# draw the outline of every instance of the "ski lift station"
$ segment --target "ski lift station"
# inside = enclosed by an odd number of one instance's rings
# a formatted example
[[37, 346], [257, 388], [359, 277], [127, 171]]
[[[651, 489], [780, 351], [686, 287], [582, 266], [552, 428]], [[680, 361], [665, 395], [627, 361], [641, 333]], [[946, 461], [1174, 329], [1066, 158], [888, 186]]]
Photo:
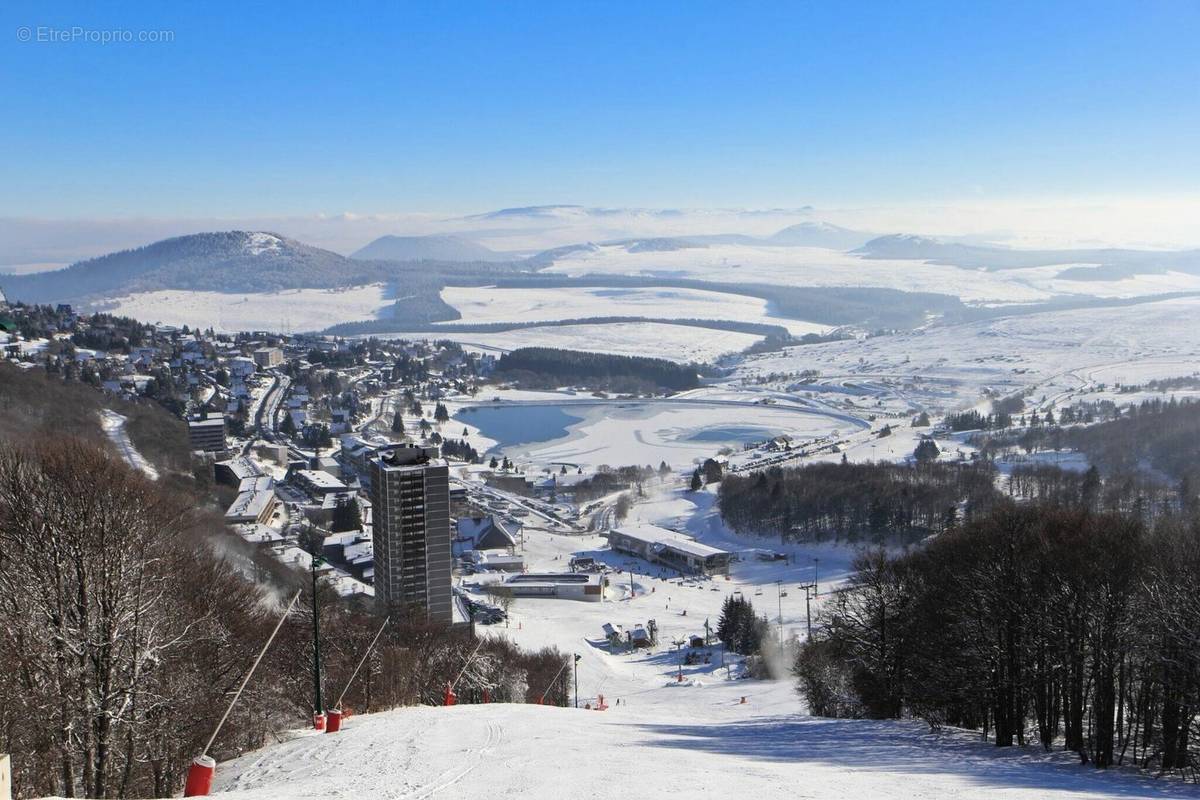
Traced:
[[698, 542], [691, 537], [656, 525], [643, 524], [614, 528], [607, 534], [609, 546], [614, 550], [640, 557], [650, 562], [660, 564], [688, 573], [709, 575], [718, 574], [727, 574], [733, 557], [733, 553]]

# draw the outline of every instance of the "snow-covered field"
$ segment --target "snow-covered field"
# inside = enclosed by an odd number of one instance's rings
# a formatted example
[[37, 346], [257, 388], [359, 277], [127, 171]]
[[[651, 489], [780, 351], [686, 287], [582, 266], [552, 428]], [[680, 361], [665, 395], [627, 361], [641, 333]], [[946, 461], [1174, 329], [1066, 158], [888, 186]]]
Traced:
[[610, 245], [573, 252], [557, 260], [547, 271], [571, 275], [598, 274], [635, 275], [688, 278], [722, 282], [764, 283], [795, 286], [864, 286], [952, 294], [965, 302], [990, 304], [1039, 302], [1058, 294], [1084, 294], [1102, 297], [1127, 297], [1200, 289], [1200, 278], [1184, 274], [1144, 275], [1118, 281], [1076, 281], [1056, 278], [1057, 274], [1071, 267], [1092, 265], [1071, 264], [998, 271], [968, 269], [913, 260], [866, 259], [841, 251], [808, 247], [781, 247], [738, 244], [713, 244], [706, 247], [652, 252], [631, 252], [625, 245]]
[[496, 333], [473, 333], [431, 332], [387, 334], [388, 338], [423, 340], [433, 338], [453, 340], [473, 349], [491, 352], [502, 352], [524, 347], [548, 347], [623, 355], [653, 356], [682, 363], [711, 362], [723, 355], [740, 352], [761, 340], [761, 336], [717, 329], [661, 323], [638, 322], [634, 323], [595, 324], [535, 327]]
[[1120, 307], [1039, 313], [881, 337], [796, 347], [748, 358], [738, 369], [739, 377], [750, 380], [767, 373], [820, 370], [821, 384], [803, 389], [818, 392], [842, 380], [887, 379], [898, 385], [891, 394], [904, 396], [913, 406], [928, 407], [931, 411], [964, 409], [977, 404], [986, 389], [1002, 395], [1036, 386], [1032, 402], [1053, 404], [1093, 382], [1093, 372], [1105, 381], [1120, 380], [1137, 383], [1139, 376], [1165, 377], [1190, 374], [1200, 368], [1200, 328], [1193, 321], [1200, 317], [1200, 297]]
[[449, 287], [441, 292], [442, 299], [462, 313], [463, 319], [476, 323], [507, 322], [536, 322], [609, 316], [635, 316], [663, 319], [689, 319], [728, 320], [783, 325], [796, 337], [811, 333], [822, 334], [831, 330], [831, 326], [777, 317], [769, 314], [766, 301], [759, 298], [713, 291], [657, 287], [651, 288], [608, 288], [588, 287], [552, 289]]
[[338, 323], [360, 321], [374, 318], [380, 310], [389, 304], [382, 283], [341, 289], [302, 289], [265, 293], [224, 293], [201, 291], [168, 290], [140, 293], [112, 299], [103, 309], [110, 313], [128, 316], [144, 321], [206, 329], [211, 326], [218, 332], [234, 332], [246, 330], [267, 330], [285, 332], [320, 330]]

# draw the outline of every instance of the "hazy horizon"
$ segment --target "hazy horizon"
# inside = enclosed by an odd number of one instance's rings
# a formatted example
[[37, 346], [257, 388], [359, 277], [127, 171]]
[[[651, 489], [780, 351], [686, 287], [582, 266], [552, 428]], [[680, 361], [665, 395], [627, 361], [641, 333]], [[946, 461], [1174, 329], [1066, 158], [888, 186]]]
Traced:
[[[1194, 223], [1200, 211], [1200, 105], [1194, 102], [1200, 67], [1194, 40], [1200, 6], [1185, 3], [1044, 5], [974, 4], [969, 13], [939, 4], [728, 8], [713, 4], [546, 8], [467, 5], [451, 16], [436, 8], [382, 6], [348, 9], [241, 9], [234, 20], [211, 9], [135, 2], [118, 6], [14, 3], [0, 10], [7, 38], [0, 52], [6, 115], [0, 146], [14, 156], [0, 165], [0, 269], [59, 264], [198, 230], [263, 227], [344, 253], [380, 235], [463, 232], [455, 217], [509, 207], [564, 203], [619, 209], [807, 209], [813, 219], [871, 231], [978, 237], [1015, 246], [1200, 246]], [[751, 228], [712, 227], [711, 232], [757, 232]]]

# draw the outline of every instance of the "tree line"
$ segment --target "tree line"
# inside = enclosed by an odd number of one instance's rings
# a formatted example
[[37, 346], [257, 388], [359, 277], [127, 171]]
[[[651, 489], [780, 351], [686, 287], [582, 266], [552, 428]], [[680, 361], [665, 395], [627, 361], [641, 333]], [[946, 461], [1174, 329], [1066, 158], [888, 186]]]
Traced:
[[694, 367], [656, 358], [617, 355], [535, 347], [514, 350], [501, 356], [496, 366], [496, 373], [498, 377], [532, 387], [556, 387], [564, 385], [586, 386], [590, 388], [620, 391], [649, 389], [655, 391], [680, 391], [697, 387], [700, 383]]
[[[185, 774], [292, 594], [299, 588], [303, 594], [210, 753], [220, 761], [264, 745], [278, 731], [303, 725], [312, 712], [312, 626], [310, 580], [225, 532], [220, 516], [197, 494], [165, 487], [130, 469], [111, 452], [85, 439], [47, 437], [29, 444], [0, 444], [0, 662], [0, 751], [13, 754], [15, 796], [165, 797], [178, 791]], [[478, 644], [468, 631], [428, 625], [417, 612], [395, 617], [345, 700], [356, 712], [440, 701], [444, 686], [467, 665], [457, 690], [465, 701], [486, 691], [496, 700], [535, 702], [567, 661], [558, 651], [523, 652], [500, 640], [485, 642], [468, 666], [468, 657]], [[379, 618], [320, 583], [325, 702], [337, 698], [380, 623]], [[551, 688], [546, 702], [566, 703], [566, 685], [561, 679]]]
[[1194, 729], [1200, 695], [1200, 520], [1164, 516], [1152, 527], [1129, 515], [1048, 504], [1003, 502], [932, 540], [927, 547], [898, 556], [877, 549], [858, 556], [851, 581], [822, 606], [817, 635], [800, 650], [795, 667], [801, 692], [813, 713], [830, 716], [884, 718], [917, 717], [935, 727], [950, 725], [980, 731], [999, 746], [1024, 745], [1031, 738], [1047, 750], [1064, 749], [1101, 768], [1130, 762], [1147, 769], [1172, 770], [1194, 766], [1199, 739]]
[[877, 463], [858, 464], [845, 462], [837, 464], [823, 463], [787, 468], [774, 467], [748, 475], [727, 474], [722, 480], [719, 492], [719, 506], [723, 519], [738, 533], [771, 534], [793, 541], [914, 541], [950, 527], [963, 515], [970, 516], [994, 502], [999, 497], [994, 485], [994, 470], [987, 464], [930, 463], [917, 465]]

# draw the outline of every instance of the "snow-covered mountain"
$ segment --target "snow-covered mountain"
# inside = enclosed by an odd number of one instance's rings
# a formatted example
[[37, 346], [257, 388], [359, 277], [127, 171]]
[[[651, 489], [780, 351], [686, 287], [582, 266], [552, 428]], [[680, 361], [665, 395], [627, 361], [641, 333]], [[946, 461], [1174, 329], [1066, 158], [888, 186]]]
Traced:
[[497, 261], [509, 260], [507, 256], [465, 238], [451, 235], [401, 236], [389, 235], [378, 238], [352, 254], [350, 258], [362, 260], [413, 261], [428, 260], [460, 262]]
[[168, 289], [257, 292], [304, 287], [317, 288], [370, 282], [376, 278], [367, 264], [269, 232], [255, 231], [226, 231], [188, 235], [164, 240], [139, 248], [117, 252], [71, 265], [63, 270], [7, 278], [4, 283], [11, 298], [32, 302], [76, 301], [141, 291]]
[[860, 247], [872, 238], [872, 234], [852, 230], [828, 223], [820, 222], [802, 222], [786, 228], [767, 238], [768, 243], [783, 246], [817, 247], [838, 250], [849, 250]]
[[1200, 275], [1200, 250], [1154, 251], [1110, 248], [1100, 249], [1027, 250], [993, 246], [983, 246], [908, 234], [893, 234], [872, 239], [853, 253], [864, 258], [880, 259], [920, 260], [970, 269], [1009, 270], [1058, 265], [1076, 265], [1059, 273], [1059, 277], [1079, 281], [1118, 280], [1138, 275], [1156, 275], [1172, 272]]

